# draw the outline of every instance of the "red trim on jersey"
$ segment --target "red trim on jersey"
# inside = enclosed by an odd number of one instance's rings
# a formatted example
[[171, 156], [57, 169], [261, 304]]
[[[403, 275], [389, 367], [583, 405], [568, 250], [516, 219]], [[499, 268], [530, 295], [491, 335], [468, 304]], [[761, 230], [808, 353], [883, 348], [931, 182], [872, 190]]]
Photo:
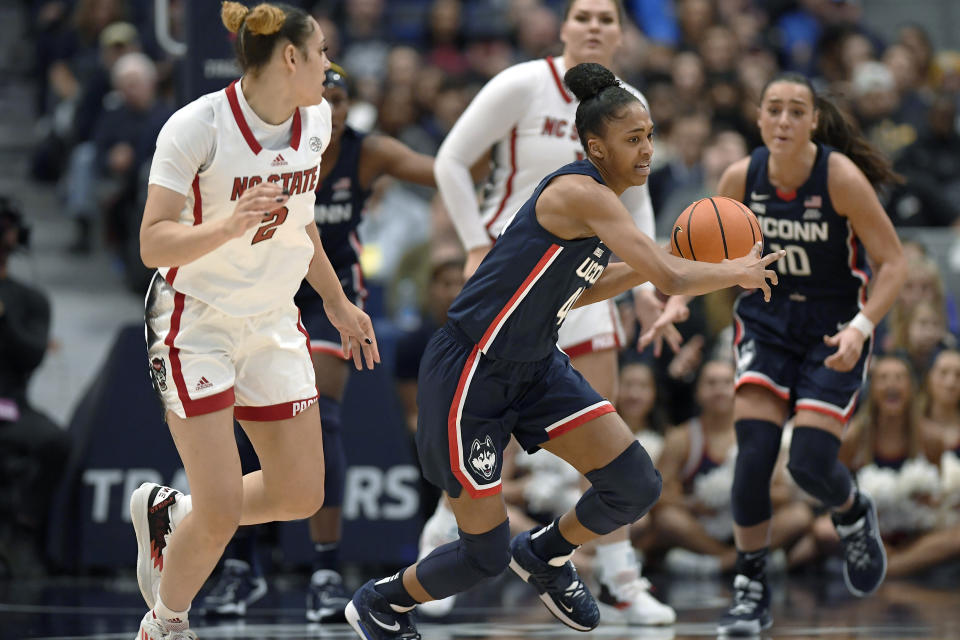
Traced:
[[542, 273], [555, 256], [561, 249], [560, 245], [552, 244], [547, 250], [520, 286], [488, 327], [478, 345], [482, 351], [487, 349], [492, 342], [501, 324], [512, 311], [521, 297], [526, 294], [530, 286]]
[[551, 74], [562, 97], [566, 103], [571, 103], [573, 100], [565, 89], [563, 83], [555, 66], [553, 56], [547, 56], [545, 59], [550, 69]]
[[739, 345], [744, 333], [742, 321], [734, 314], [734, 321], [735, 335], [733, 341], [733, 345], [735, 346]]
[[[585, 355], [615, 349], [619, 349], [620, 345], [616, 332], [606, 333], [595, 335], [589, 339], [561, 349], [571, 359]], [[596, 346], [598, 343], [603, 346]]]
[[[199, 184], [199, 175], [196, 173], [191, 187], [194, 195], [193, 214], [194, 220], [193, 225], [196, 226], [202, 223], [202, 199]], [[172, 287], [178, 271], [178, 267], [172, 267], [167, 273], [165, 279]]]
[[854, 232], [852, 225], [848, 222], [849, 229], [847, 242], [849, 251], [850, 261], [849, 266], [854, 276], [861, 280], [861, 284], [858, 296], [858, 302], [861, 307], [866, 304], [866, 289], [869, 282], [869, 276], [862, 270], [856, 267], [858, 255], [857, 237]]
[[192, 223], [196, 226], [202, 223], [202, 199], [199, 182], [199, 176], [197, 173], [192, 184], [192, 188], [194, 197], [193, 212], [194, 222]]
[[463, 459], [461, 445], [458, 435], [458, 416], [461, 400], [466, 393], [474, 368], [474, 363], [478, 359], [480, 349], [479, 344], [474, 346], [464, 365], [448, 414], [448, 447], [451, 469], [460, 484], [469, 494], [474, 499], [497, 494], [502, 491], [502, 481], [491, 487], [483, 489], [477, 489], [473, 487], [472, 479], [465, 475], [460, 466]]
[[[298, 307], [297, 323], [297, 327], [299, 331], [303, 334], [305, 338], [308, 358], [312, 352], [311, 345], [311, 341], [308, 333], [301, 321], [301, 312]], [[315, 389], [319, 395], [319, 390], [316, 386], [316, 379], [315, 382]], [[311, 360], [311, 367], [312, 365], [312, 358]]]
[[748, 373], [740, 377], [735, 384], [735, 388], [737, 389], [746, 384], [754, 384], [767, 389], [782, 399], [789, 401], [790, 396], [789, 392], [784, 393], [770, 382], [760, 377], [752, 375]]
[[488, 234], [493, 238], [495, 237], [489, 232], [493, 225], [501, 215], [508, 200], [512, 193], [512, 182], [517, 171], [516, 154], [516, 146], [517, 130], [516, 126], [511, 130], [510, 141], [510, 159], [511, 169], [505, 184], [505, 192], [498, 208], [492, 218], [485, 225]]
[[794, 200], [797, 196], [797, 190], [789, 191], [783, 191], [776, 187], [776, 193], [779, 198], [784, 201], [788, 202]]
[[302, 128], [300, 110], [298, 107], [293, 117], [291, 132], [290, 147], [294, 150], [298, 150], [300, 142]]
[[247, 123], [243, 115], [236, 92], [236, 86], [239, 80], [235, 80], [225, 90], [231, 110], [242, 135], [253, 153], [258, 155], [262, 148]]
[[239, 420], [260, 421], [275, 421], [291, 419], [316, 402], [318, 395], [313, 397], [295, 401], [286, 402], [268, 406], [253, 407], [249, 406], [237, 406], [234, 410], [234, 417]]
[[601, 416], [615, 411], [614, 407], [607, 401], [606, 403], [588, 412], [573, 418], [569, 418], [568, 421], [560, 423], [548, 432], [548, 438], [551, 440], [560, 436], [580, 426]]

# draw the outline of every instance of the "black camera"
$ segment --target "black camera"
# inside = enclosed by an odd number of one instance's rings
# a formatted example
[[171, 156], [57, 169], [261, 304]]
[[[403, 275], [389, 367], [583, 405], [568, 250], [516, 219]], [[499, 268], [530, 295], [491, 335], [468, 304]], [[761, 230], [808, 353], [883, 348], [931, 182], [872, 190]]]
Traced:
[[30, 233], [30, 229], [25, 225], [22, 214], [16, 203], [10, 198], [6, 196], [0, 195], [0, 235], [5, 234], [9, 228], [15, 228], [18, 230], [17, 237], [17, 246], [25, 249], [29, 247]]

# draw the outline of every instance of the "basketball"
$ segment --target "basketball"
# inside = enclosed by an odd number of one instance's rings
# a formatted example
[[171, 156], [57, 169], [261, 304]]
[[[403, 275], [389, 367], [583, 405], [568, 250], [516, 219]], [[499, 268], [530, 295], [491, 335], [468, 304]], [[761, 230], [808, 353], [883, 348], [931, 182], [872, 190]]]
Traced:
[[755, 243], [763, 240], [760, 226], [753, 212], [743, 203], [727, 197], [715, 196], [693, 202], [678, 216], [671, 233], [671, 252], [679, 257], [706, 262], [717, 263], [725, 259], [734, 259], [747, 255]]

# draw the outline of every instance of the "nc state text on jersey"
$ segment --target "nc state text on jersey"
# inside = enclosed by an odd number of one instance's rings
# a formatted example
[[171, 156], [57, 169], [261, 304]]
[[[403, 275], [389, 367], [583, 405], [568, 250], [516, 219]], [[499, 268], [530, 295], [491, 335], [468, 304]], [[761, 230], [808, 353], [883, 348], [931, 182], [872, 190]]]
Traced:
[[[317, 184], [317, 175], [319, 167], [315, 166], [309, 169], [270, 175], [266, 178], [267, 182], [282, 183], [283, 188], [288, 191], [291, 196], [316, 190]], [[238, 199], [246, 189], [251, 188], [265, 181], [259, 174], [247, 177], [236, 177], [235, 176], [230, 201]]]

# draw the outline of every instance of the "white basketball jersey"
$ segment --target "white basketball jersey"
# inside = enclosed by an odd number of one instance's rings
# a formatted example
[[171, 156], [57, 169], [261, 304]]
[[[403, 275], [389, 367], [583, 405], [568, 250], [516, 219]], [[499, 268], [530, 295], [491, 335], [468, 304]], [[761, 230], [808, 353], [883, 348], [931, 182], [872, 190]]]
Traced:
[[[495, 239], [522, 204], [530, 197], [538, 184], [545, 176], [564, 165], [585, 157], [575, 124], [578, 101], [563, 85], [564, 70], [561, 59], [547, 58], [517, 64], [512, 70], [526, 75], [531, 86], [536, 87], [528, 107], [504, 139], [497, 142], [492, 153], [493, 170], [486, 186], [480, 208], [481, 218], [491, 238]], [[629, 188], [621, 197], [640, 227], [652, 232], [653, 214], [646, 185]], [[624, 87], [636, 96], [647, 106], [645, 98], [634, 88], [624, 83]], [[643, 193], [630, 193], [637, 190]]]
[[[183, 140], [196, 132], [195, 124], [187, 130], [175, 124], [185, 122], [184, 115], [207, 120], [212, 116], [213, 151], [207, 162], [190, 168], [195, 173], [179, 222], [185, 225], [194, 225], [232, 216], [237, 200], [245, 190], [265, 181], [277, 183], [289, 190], [290, 197], [282, 208], [265, 216], [261, 224], [186, 265], [161, 267], [159, 271], [175, 290], [198, 299], [231, 316], [250, 316], [291, 304], [314, 256], [314, 246], [305, 228], [313, 222], [313, 209], [321, 155], [331, 138], [331, 113], [328, 103], [298, 109], [288, 123], [274, 127], [261, 122], [253, 122], [253, 112], [245, 102], [238, 81], [225, 89], [203, 96], [174, 114], [160, 136], [171, 136], [174, 148], [189, 148], [190, 140]], [[164, 177], [178, 172], [169, 170], [170, 158], [155, 158], [149, 182], [167, 186], [175, 181]], [[258, 132], [283, 133], [278, 143], [267, 142], [266, 135], [257, 136], [251, 126]], [[170, 140], [158, 141], [158, 150], [170, 148]]]

